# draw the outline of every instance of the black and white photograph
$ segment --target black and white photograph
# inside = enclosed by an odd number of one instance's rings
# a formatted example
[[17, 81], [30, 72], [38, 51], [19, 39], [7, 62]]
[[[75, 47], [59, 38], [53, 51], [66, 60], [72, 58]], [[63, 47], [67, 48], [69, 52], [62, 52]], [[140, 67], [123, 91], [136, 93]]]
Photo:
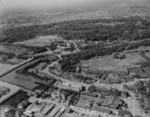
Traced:
[[0, 117], [150, 117], [150, 0], [0, 0]]

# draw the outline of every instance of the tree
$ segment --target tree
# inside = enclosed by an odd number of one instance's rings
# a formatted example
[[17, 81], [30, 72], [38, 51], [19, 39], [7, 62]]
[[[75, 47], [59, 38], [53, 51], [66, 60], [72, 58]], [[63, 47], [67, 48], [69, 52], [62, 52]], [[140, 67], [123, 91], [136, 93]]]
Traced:
[[119, 53], [117, 52], [116, 51], [113, 55], [114, 60], [115, 59], [118, 59]]
[[89, 87], [88, 90], [88, 91], [92, 92], [96, 92], [96, 87], [93, 85]]

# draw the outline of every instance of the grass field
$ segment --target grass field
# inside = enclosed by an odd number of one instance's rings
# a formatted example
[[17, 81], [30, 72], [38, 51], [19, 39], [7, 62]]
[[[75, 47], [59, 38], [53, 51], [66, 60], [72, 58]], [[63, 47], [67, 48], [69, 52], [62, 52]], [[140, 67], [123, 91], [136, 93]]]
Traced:
[[4, 71], [8, 71], [12, 66], [13, 68], [13, 65], [0, 63], [0, 74], [6, 72]]
[[14, 46], [10, 46], [0, 45], [0, 52], [11, 53], [15, 54], [16, 55], [17, 55], [27, 52], [28, 50], [24, 48]]
[[135, 54], [127, 54], [125, 59], [120, 60], [118, 59], [114, 59], [112, 55], [108, 56], [94, 58], [89, 60], [86, 60], [81, 62], [84, 67], [88, 67], [90, 69], [104, 70], [108, 71], [106, 70], [110, 71], [109, 70], [125, 71], [127, 67], [132, 67], [137, 66], [136, 63], [142, 62], [146, 62], [146, 60], [137, 53], [133, 53]]
[[53, 41], [62, 39], [62, 38], [56, 35], [50, 35], [48, 36], [39, 36], [34, 39], [29, 40], [20, 42], [16, 42], [13, 44], [21, 44], [31, 46], [45, 46], [52, 43]]

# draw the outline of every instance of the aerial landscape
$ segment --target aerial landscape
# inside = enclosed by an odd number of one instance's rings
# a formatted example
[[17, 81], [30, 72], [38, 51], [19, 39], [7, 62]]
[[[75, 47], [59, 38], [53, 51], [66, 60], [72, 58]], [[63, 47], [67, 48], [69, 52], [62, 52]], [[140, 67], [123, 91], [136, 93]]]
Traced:
[[0, 3], [0, 117], [150, 117], [150, 0], [53, 0], [1, 0]]

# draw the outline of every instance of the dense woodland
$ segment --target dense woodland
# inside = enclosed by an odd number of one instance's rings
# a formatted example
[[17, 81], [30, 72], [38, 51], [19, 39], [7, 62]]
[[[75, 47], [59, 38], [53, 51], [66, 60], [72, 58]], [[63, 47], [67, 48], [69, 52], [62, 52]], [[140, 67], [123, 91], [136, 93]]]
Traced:
[[117, 19], [105, 19], [82, 20], [70, 21], [66, 22], [56, 23], [44, 25], [36, 25], [9, 29], [3, 31], [3, 35], [0, 40], [3, 42], [10, 43], [18, 41], [22, 41], [26, 40], [31, 39], [39, 35], [44, 35], [57, 34], [61, 36], [65, 39], [81, 39], [95, 41], [105, 41], [110, 40], [108, 41], [119, 40], [141, 40], [146, 39], [150, 37], [150, 22], [149, 20], [145, 18], [145, 19], [138, 17], [129, 17], [131, 18]]
[[[82, 48], [82, 51], [70, 56], [75, 59], [78, 60], [83, 59], [81, 60], [89, 59], [96, 56], [101, 56], [113, 54], [115, 52], [121, 52], [124, 50], [128, 50], [137, 48], [141, 46], [149, 46], [150, 44], [150, 22], [149, 20], [145, 18], [135, 17], [129, 17], [131, 18], [118, 19], [114, 19], [88, 20], [80, 20], [72, 21], [42, 25], [38, 25], [22, 27], [18, 28], [8, 29], [3, 31], [4, 36], [2, 36], [0, 40], [1, 42], [5, 42], [5, 44], [9, 44], [18, 41], [22, 41], [26, 40], [31, 39], [39, 35], [44, 35], [57, 34], [61, 36], [65, 39], [79, 39], [87, 41], [99, 41], [99, 43], [97, 44], [89, 44], [84, 48]], [[37, 48], [39, 47], [28, 47], [30, 46], [26, 47], [31, 50], [36, 54], [37, 53], [46, 51], [46, 47]], [[108, 42], [108, 41], [113, 43], [109, 46], [104, 42]], [[114, 41], [117, 41], [119, 43], [117, 45], [113, 44]], [[24, 54], [17, 57], [20, 58], [24, 58]], [[136, 41], [136, 43], [128, 43], [131, 41]], [[22, 47], [24, 46], [22, 45], [17, 45]]]

